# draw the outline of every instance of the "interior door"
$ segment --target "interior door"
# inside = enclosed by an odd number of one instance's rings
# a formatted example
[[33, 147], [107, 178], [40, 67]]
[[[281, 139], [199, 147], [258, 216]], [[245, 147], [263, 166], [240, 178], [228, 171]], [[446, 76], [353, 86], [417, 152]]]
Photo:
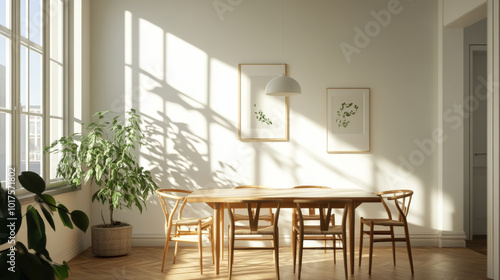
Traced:
[[470, 168], [470, 216], [470, 230], [471, 234], [470, 239], [483, 238], [487, 233], [487, 160], [487, 83], [487, 50], [485, 45], [474, 45], [470, 47], [470, 83], [469, 98], [468, 102], [470, 115]]

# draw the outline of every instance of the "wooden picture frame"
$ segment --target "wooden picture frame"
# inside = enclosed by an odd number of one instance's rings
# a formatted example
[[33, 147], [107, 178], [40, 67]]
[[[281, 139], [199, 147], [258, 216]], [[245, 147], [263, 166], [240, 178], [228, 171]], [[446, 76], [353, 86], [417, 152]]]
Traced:
[[326, 92], [327, 116], [326, 120], [327, 136], [327, 153], [365, 153], [370, 152], [370, 88], [327, 88]]
[[259, 141], [282, 142], [289, 141], [289, 102], [288, 97], [278, 96], [270, 96], [265, 94], [265, 87], [270, 80], [276, 77], [286, 73], [286, 64], [238, 64], [239, 91], [238, 130], [238, 139], [241, 141]]

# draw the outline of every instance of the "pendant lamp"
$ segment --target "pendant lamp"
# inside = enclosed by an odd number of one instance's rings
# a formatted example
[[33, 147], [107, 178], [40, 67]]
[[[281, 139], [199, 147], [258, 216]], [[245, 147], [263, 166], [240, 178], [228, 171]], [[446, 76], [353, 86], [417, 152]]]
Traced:
[[[283, 73], [282, 75], [272, 79], [267, 85], [265, 89], [266, 95], [277, 96], [289, 96], [301, 94], [301, 88], [298, 82], [292, 78], [287, 76]], [[283, 63], [283, 57], [284, 49], [283, 51], [284, 45], [283, 41], [284, 31], [284, 13], [283, 4], [284, 0], [281, 0], [281, 13], [282, 25], [281, 36], [282, 58], [282, 65]]]

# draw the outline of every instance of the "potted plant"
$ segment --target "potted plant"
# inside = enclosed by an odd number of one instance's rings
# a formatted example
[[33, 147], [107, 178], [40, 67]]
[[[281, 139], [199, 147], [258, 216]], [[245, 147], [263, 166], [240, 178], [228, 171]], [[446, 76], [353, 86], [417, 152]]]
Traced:
[[144, 143], [144, 137], [141, 127], [142, 120], [133, 108], [127, 114], [128, 118], [124, 121], [115, 113], [108, 111], [96, 112], [86, 127], [86, 135], [73, 134], [55, 141], [44, 150], [51, 153], [60, 153], [62, 157], [57, 168], [57, 173], [75, 187], [90, 181], [98, 185], [98, 190], [92, 195], [92, 201], [97, 201], [109, 207], [109, 219], [107, 223], [102, 214], [103, 224], [92, 226], [91, 236], [93, 254], [99, 256], [115, 256], [124, 255], [130, 252], [132, 229], [131, 225], [114, 220], [114, 211], [119, 209], [137, 207], [141, 213], [146, 203], [146, 198], [158, 188], [149, 171], [140, 166], [135, 153]]
[[[36, 205], [42, 210], [43, 216], [39, 212], [36, 206], [28, 205], [23, 216], [20, 203], [16, 196], [14, 186], [10, 184], [4, 189], [0, 184], [0, 246], [5, 244], [6, 248], [0, 252], [0, 279], [31, 279], [52, 280], [56, 278], [60, 280], [69, 278], [69, 267], [65, 261], [61, 264], [56, 263], [52, 260], [46, 247], [47, 241], [44, 218], [55, 232], [54, 212], [58, 212], [60, 218], [64, 226], [73, 229], [75, 226], [85, 233], [89, 224], [89, 220], [86, 214], [79, 210], [70, 211], [62, 204], [57, 204], [55, 199], [50, 195], [45, 193], [45, 181], [36, 173], [29, 171], [23, 171], [19, 177], [20, 183], [26, 190], [34, 194]], [[18, 231], [24, 219], [27, 226], [26, 234], [28, 243], [27, 247], [20, 241], [16, 240]]]

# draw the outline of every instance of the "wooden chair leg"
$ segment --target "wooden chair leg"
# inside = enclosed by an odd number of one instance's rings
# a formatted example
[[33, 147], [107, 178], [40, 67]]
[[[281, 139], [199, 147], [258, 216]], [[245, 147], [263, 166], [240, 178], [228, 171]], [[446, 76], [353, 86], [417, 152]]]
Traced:
[[408, 255], [412, 275], [414, 275], [413, 262], [412, 257], [411, 246], [409, 233], [407, 227], [405, 227], [405, 233], [406, 243]]
[[296, 271], [296, 264], [297, 244], [297, 231], [294, 229], [292, 229], [292, 235], [291, 246], [293, 262], [293, 273], [297, 272]]
[[165, 271], [164, 270], [164, 267], [167, 255], [169, 242], [170, 237], [169, 233], [166, 238], [166, 240], [164, 250], [162, 265], [161, 272]]
[[372, 263], [373, 248], [374, 232], [374, 227], [373, 222], [371, 222], [370, 227], [370, 239], [369, 256], [369, 275], [371, 275]]
[[299, 246], [298, 253], [298, 259], [299, 257], [298, 263], [299, 261], [298, 268], [298, 280], [302, 279], [301, 278], [301, 270], [302, 264], [303, 246], [303, 240], [304, 236], [302, 231], [299, 235], [298, 246]]
[[393, 261], [395, 267], [396, 264], [396, 255], [395, 251], [394, 230], [393, 226], [390, 226], [391, 237], [392, 241], [392, 245]]
[[279, 233], [278, 229], [277, 229], [274, 234], [273, 238], [274, 242], [274, 247], [275, 265], [276, 275], [278, 280], [280, 279], [279, 266]]
[[229, 280], [231, 280], [233, 267], [234, 259], [234, 243], [235, 245], [234, 234], [232, 233], [232, 229], [231, 228], [230, 235], [229, 246], [228, 250], [229, 256], [228, 255], [229, 272], [228, 274]]
[[347, 250], [345, 242], [346, 238], [346, 234], [343, 234], [342, 239], [342, 248], [344, 261], [344, 265], [345, 279], [347, 280], [348, 278], [348, 274], [347, 257]]
[[[326, 237], [328, 236], [324, 235], [325, 240], [324, 241], [324, 245], [325, 249], [324, 250], [324, 254], [326, 254], [327, 241]], [[334, 240], [333, 242], [335, 242]], [[335, 250], [334, 248], [333, 250]]]
[[359, 251], [359, 266], [361, 266], [362, 256], [363, 244], [364, 226], [362, 222], [360, 222], [360, 234]]
[[214, 247], [214, 239], [213, 228], [213, 224], [210, 228], [209, 234], [210, 236], [211, 247], [212, 257], [212, 263], [213, 261], [212, 265], [216, 264], [215, 263], [215, 259], [214, 252], [215, 254]]
[[203, 265], [202, 248], [202, 234], [201, 221], [199, 221], [198, 224], [198, 248], [199, 250], [200, 274], [203, 275]]
[[175, 264], [178, 251], [178, 248], [179, 242], [176, 241], [175, 243], [174, 252], [173, 264]]

